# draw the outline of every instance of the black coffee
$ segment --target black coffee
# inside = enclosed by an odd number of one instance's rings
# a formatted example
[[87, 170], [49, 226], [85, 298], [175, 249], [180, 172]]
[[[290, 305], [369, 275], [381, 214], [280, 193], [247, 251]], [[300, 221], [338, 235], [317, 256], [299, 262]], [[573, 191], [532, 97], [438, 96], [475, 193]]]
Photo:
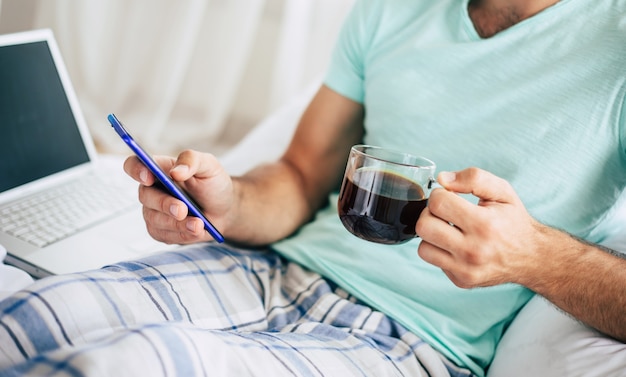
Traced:
[[405, 242], [416, 237], [415, 228], [416, 223], [422, 211], [427, 205], [427, 199], [422, 188], [418, 184], [391, 172], [376, 170], [361, 169], [356, 171], [351, 180], [344, 179], [338, 201], [338, 210], [341, 221], [350, 232], [365, 240], [386, 244], [397, 244]]

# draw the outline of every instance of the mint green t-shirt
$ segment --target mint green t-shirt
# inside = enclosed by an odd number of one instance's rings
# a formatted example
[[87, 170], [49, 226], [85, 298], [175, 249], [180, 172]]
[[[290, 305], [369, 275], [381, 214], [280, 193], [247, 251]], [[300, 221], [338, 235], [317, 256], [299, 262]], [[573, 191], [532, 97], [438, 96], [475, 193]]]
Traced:
[[[333, 90], [365, 105], [365, 143], [422, 155], [436, 162], [439, 170], [453, 171], [476, 165], [510, 181], [532, 216], [540, 221], [597, 243], [607, 235], [596, 227], [614, 207], [626, 184], [626, 109], [626, 0], [565, 0], [487, 39], [480, 38], [467, 14], [468, 0], [358, 0], [342, 31], [325, 82]], [[292, 237], [274, 246], [282, 255], [326, 276], [363, 301], [390, 315], [455, 362], [482, 376], [492, 358], [498, 341], [515, 314], [533, 295], [528, 289], [511, 284], [471, 290], [456, 288], [440, 269], [421, 261], [416, 252], [419, 239], [394, 247], [365, 242], [346, 232], [338, 217], [336, 207], [337, 194], [331, 194], [330, 205]]]

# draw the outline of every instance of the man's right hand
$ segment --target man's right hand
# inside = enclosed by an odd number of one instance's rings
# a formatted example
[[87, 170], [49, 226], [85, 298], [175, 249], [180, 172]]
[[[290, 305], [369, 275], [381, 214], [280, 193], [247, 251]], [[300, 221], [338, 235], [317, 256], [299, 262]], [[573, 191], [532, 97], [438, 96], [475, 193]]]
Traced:
[[[234, 202], [233, 186], [232, 180], [213, 155], [188, 150], [181, 153], [177, 159], [169, 157], [155, 157], [155, 161], [186, 191], [203, 210], [204, 214], [219, 231], [226, 225], [225, 219]], [[132, 156], [125, 161], [124, 168], [127, 174], [140, 183], [139, 192], [139, 199], [143, 206], [143, 214], [149, 234], [155, 239], [170, 244], [186, 244], [207, 241], [213, 239], [205, 230], [201, 220], [188, 214], [188, 209], [183, 202], [158, 188], [154, 184], [156, 179], [136, 157]]]

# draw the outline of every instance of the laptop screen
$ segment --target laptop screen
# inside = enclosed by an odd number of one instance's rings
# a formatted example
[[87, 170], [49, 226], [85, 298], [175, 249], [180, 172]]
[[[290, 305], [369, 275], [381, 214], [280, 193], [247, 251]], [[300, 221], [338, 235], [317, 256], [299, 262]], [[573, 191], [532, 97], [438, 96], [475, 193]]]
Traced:
[[0, 154], [0, 193], [5, 191], [89, 161], [89, 156], [82, 139], [47, 42], [37, 42], [4, 46], [0, 46]]

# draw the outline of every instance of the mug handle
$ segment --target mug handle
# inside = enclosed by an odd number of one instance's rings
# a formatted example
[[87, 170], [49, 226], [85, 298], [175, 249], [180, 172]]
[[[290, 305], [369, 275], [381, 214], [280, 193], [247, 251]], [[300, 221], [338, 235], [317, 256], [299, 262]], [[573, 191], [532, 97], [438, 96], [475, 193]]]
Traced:
[[443, 188], [435, 179], [431, 177], [432, 178], [429, 178], [428, 186], [427, 186], [429, 190], [436, 188]]

